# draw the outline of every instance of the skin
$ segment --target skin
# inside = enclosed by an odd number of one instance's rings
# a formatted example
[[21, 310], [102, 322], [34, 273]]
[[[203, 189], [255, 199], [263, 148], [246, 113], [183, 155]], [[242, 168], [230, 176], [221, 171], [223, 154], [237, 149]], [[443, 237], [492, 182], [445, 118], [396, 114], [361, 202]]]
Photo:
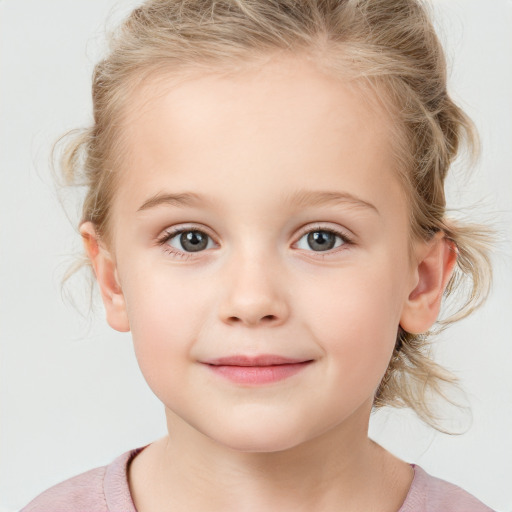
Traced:
[[[455, 253], [441, 233], [428, 242], [410, 243], [407, 205], [396, 172], [389, 120], [354, 89], [322, 73], [308, 60], [282, 57], [265, 64], [261, 69], [230, 77], [215, 75], [203, 76], [173, 87], [162, 77], [132, 98], [124, 135], [130, 148], [112, 206], [111, 244], [103, 245], [91, 223], [80, 226], [97, 277], [110, 326], [121, 331], [131, 330], [139, 367], [152, 390], [165, 406], [169, 436], [150, 445], [135, 458], [128, 472], [131, 490], [138, 512], [175, 510], [398, 511], [414, 478], [412, 469], [366, 437], [373, 396], [389, 364], [399, 324], [410, 332], [425, 332], [436, 320], [442, 294], [455, 262]], [[211, 371], [206, 360], [240, 354], [249, 355], [271, 354], [311, 361], [301, 371], [281, 381], [256, 385], [234, 383]], [[186, 254], [179, 235], [169, 239], [171, 228], [197, 229], [209, 236], [206, 249]], [[343, 198], [323, 204], [296, 201], [298, 192], [338, 192]], [[335, 230], [334, 247], [324, 252], [308, 243], [308, 234]], [[164, 195], [189, 192], [203, 196], [202, 201], [179, 206]]]

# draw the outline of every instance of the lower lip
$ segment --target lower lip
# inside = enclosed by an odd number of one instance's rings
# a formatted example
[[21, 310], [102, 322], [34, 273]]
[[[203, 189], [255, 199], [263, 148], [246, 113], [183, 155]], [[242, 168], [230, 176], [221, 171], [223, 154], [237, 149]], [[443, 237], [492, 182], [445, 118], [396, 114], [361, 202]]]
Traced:
[[306, 362], [277, 365], [263, 366], [245, 366], [223, 365], [208, 365], [211, 371], [218, 375], [238, 384], [242, 384], [259, 385], [272, 383], [283, 380], [296, 374], [307, 367], [313, 361], [304, 361]]

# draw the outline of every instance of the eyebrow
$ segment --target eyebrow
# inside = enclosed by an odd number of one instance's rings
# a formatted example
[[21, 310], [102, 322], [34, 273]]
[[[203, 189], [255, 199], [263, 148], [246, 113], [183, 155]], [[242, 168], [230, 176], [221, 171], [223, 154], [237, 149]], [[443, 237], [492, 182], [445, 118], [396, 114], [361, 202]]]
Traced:
[[286, 204], [297, 206], [303, 208], [313, 206], [336, 205], [341, 203], [345, 203], [355, 207], [372, 210], [380, 216], [380, 213], [375, 205], [347, 192], [319, 191], [299, 190], [289, 196], [286, 200]]
[[[334, 205], [342, 203], [349, 204], [355, 207], [372, 210], [379, 215], [380, 214], [376, 206], [354, 195], [344, 192], [320, 191], [300, 190], [288, 196], [285, 200], [285, 204], [301, 208], [329, 205]], [[202, 204], [211, 204], [211, 200], [203, 196], [193, 192], [183, 192], [178, 194], [158, 193], [148, 199], [139, 207], [137, 211], [142, 211], [159, 206], [164, 205], [179, 207], [190, 207]]]
[[137, 211], [142, 211], [162, 205], [174, 206], [179, 207], [195, 206], [201, 203], [210, 203], [205, 197], [192, 192], [184, 192], [178, 194], [158, 193], [148, 199], [139, 207]]

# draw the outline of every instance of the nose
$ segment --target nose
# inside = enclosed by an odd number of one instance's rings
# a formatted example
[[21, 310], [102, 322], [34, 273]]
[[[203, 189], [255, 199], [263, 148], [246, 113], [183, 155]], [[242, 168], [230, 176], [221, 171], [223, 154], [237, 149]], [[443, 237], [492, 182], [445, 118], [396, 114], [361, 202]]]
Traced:
[[258, 257], [239, 258], [226, 269], [226, 274], [223, 286], [222, 299], [219, 310], [220, 317], [223, 322], [232, 325], [238, 324], [252, 327], [263, 326], [278, 326], [285, 322], [289, 314], [289, 309], [285, 294], [285, 286], [283, 282], [283, 275], [269, 259], [264, 257]]

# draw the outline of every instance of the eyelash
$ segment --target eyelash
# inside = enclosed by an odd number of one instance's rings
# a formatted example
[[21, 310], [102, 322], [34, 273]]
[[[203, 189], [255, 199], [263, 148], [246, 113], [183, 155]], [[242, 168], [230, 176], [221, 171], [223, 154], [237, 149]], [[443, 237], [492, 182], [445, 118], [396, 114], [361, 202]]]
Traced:
[[[188, 232], [198, 232], [205, 235], [213, 240], [213, 238], [204, 231], [190, 227], [185, 228], [180, 228], [172, 229], [163, 233], [163, 235], [157, 239], [157, 244], [161, 246], [166, 254], [168, 254], [178, 258], [187, 260], [195, 256], [195, 252], [186, 252], [180, 251], [171, 246], [167, 243], [176, 236]], [[310, 233], [320, 231], [333, 234], [342, 240], [342, 245], [326, 251], [306, 251], [314, 253], [323, 258], [330, 256], [337, 253], [341, 250], [340, 247], [353, 245], [354, 243], [352, 238], [344, 232], [328, 227], [318, 225], [303, 231], [302, 231], [295, 244], [299, 242], [304, 236]], [[205, 251], [197, 251], [198, 254]]]

